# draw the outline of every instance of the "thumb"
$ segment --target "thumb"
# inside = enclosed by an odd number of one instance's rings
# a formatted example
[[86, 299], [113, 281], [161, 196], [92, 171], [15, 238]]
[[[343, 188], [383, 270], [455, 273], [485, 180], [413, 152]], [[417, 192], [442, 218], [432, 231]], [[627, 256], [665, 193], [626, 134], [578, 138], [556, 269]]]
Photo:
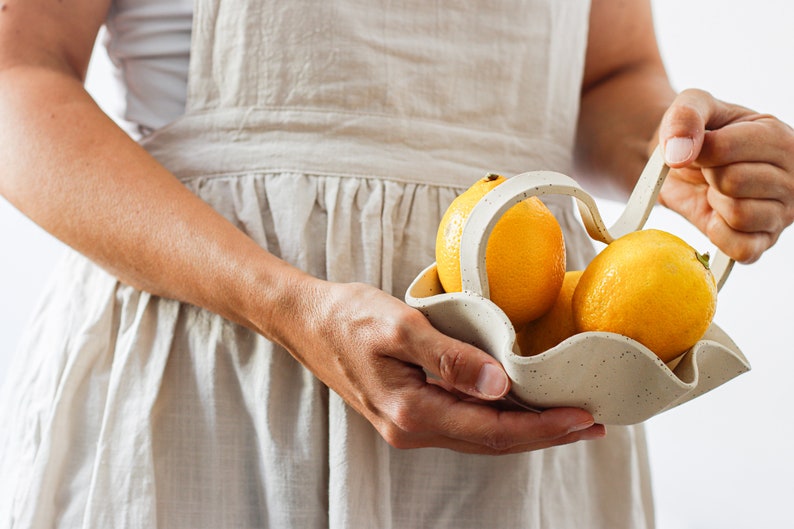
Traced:
[[683, 167], [692, 163], [698, 156], [702, 147], [705, 135], [706, 125], [712, 110], [709, 101], [713, 101], [712, 97], [704, 92], [693, 90], [686, 90], [678, 95], [663, 116], [659, 129], [659, 142], [662, 147], [665, 163], [671, 167]]
[[752, 111], [737, 105], [728, 104], [717, 99], [707, 92], [689, 88], [679, 94], [665, 113], [659, 127], [659, 142], [662, 146], [665, 162], [671, 167], [676, 168], [690, 165], [699, 157], [707, 131], [714, 131], [734, 122], [742, 120]]
[[422, 357], [420, 361], [422, 365], [427, 371], [441, 379], [445, 384], [459, 391], [471, 396], [487, 400], [495, 400], [504, 397], [510, 389], [510, 380], [501, 364], [494, 358], [484, 351], [463, 342], [442, 335], [443, 339], [426, 343], [426, 347], [419, 353]]

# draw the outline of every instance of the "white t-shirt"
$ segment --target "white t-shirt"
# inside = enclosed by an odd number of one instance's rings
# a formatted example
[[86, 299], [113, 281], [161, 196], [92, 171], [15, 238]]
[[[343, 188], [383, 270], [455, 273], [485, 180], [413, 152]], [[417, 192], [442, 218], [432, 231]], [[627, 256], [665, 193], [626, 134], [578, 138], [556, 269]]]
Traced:
[[122, 118], [137, 127], [143, 134], [167, 124], [183, 114], [185, 107], [190, 52], [193, 11], [193, 0], [114, 0], [106, 22], [107, 32], [105, 43], [110, 59], [118, 69], [125, 105]]

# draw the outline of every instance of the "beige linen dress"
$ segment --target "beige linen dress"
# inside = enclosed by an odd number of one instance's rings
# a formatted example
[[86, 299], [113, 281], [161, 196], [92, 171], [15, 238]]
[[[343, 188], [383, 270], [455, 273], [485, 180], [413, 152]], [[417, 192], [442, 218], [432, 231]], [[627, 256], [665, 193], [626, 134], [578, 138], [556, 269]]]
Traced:
[[[471, 456], [440, 449], [396, 450], [387, 445], [370, 425], [280, 347], [205, 310], [141, 292], [123, 284], [75, 253], [62, 262], [28, 331], [4, 389], [0, 419], [0, 528], [333, 528], [448, 528], [641, 529], [654, 524], [643, 429], [612, 427], [604, 440], [503, 457]], [[570, 172], [589, 11], [588, 0], [334, 0], [244, 1], [196, 0], [186, 115], [142, 141], [144, 146], [192, 190], [268, 250], [300, 268], [331, 281], [365, 281], [401, 297], [415, 274], [432, 262], [436, 225], [451, 199], [488, 171], [510, 175], [538, 168]], [[551, 197], [549, 205], [564, 227], [571, 269], [583, 267], [593, 252], [567, 199]]]

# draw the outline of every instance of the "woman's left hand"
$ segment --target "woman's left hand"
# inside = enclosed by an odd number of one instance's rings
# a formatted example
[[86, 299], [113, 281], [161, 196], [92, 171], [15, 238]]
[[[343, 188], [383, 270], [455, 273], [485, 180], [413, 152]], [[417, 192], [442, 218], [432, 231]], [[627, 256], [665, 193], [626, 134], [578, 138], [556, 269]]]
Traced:
[[751, 264], [776, 242], [782, 231], [794, 221], [794, 129], [772, 116], [757, 113], [746, 108], [717, 100], [705, 91], [687, 90], [678, 95], [663, 117], [658, 136], [667, 164], [672, 167], [658, 198], [662, 204], [684, 216], [707, 236], [717, 246], [736, 261]]

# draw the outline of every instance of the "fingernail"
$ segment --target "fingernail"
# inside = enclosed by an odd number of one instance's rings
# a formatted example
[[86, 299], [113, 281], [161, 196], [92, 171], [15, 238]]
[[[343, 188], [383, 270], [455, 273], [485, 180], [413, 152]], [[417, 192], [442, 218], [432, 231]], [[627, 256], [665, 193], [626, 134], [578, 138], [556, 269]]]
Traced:
[[583, 433], [580, 438], [582, 440], [594, 440], [601, 439], [606, 437], [606, 428], [602, 425], [594, 425], [589, 428], [589, 430]]
[[588, 419], [584, 421], [574, 424], [569, 427], [569, 433], [580, 431], [591, 427], [595, 423], [593, 419]]
[[686, 137], [674, 137], [667, 140], [664, 147], [664, 156], [667, 164], [678, 164], [687, 161], [691, 156], [694, 149], [694, 142], [692, 138]]
[[507, 377], [503, 370], [492, 364], [485, 364], [481, 369], [475, 384], [475, 389], [484, 396], [496, 398], [501, 397], [507, 389], [508, 383]]

